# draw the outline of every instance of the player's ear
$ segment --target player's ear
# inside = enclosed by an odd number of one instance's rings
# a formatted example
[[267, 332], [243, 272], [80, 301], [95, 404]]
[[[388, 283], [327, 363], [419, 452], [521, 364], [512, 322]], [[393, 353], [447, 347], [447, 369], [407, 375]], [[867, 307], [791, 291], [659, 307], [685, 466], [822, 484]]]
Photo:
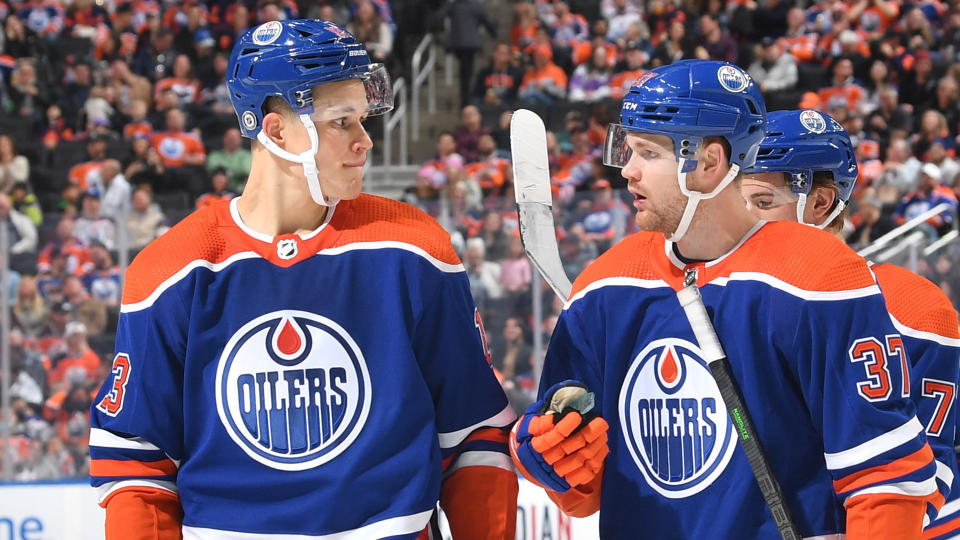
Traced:
[[279, 113], [275, 112], [269, 112], [264, 115], [262, 129], [266, 136], [273, 140], [276, 144], [282, 148], [284, 147], [284, 138], [287, 119]]
[[703, 179], [703, 185], [699, 186], [700, 191], [709, 192], [720, 183], [730, 168], [728, 157], [723, 145], [718, 140], [712, 140], [705, 143], [700, 153], [699, 158], [700, 166], [704, 174]]
[[814, 186], [807, 200], [807, 207], [811, 209], [813, 213], [811, 217], [813, 223], [820, 223], [828, 216], [833, 206], [836, 196], [836, 191], [826, 186]]

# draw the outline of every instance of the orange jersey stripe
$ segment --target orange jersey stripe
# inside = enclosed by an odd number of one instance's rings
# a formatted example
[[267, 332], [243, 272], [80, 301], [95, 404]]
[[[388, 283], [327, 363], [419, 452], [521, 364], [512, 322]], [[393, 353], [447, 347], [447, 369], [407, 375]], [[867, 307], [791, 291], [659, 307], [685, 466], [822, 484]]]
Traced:
[[926, 540], [953, 532], [960, 531], [960, 516], [947, 522], [925, 530], [922, 538]]
[[928, 444], [923, 446], [920, 450], [886, 464], [870, 468], [856, 472], [834, 481], [834, 488], [837, 493], [844, 493], [865, 487], [869, 485], [880, 483], [907, 475], [933, 462], [933, 454]]
[[90, 475], [97, 477], [124, 477], [147, 476], [161, 476], [174, 475], [177, 471], [177, 467], [171, 460], [167, 459], [150, 462], [145, 462], [130, 460], [116, 460], [92, 459], [90, 467]]
[[508, 439], [508, 434], [499, 428], [482, 428], [473, 432], [465, 439], [463, 444], [475, 441], [488, 441], [502, 443], [506, 443]]

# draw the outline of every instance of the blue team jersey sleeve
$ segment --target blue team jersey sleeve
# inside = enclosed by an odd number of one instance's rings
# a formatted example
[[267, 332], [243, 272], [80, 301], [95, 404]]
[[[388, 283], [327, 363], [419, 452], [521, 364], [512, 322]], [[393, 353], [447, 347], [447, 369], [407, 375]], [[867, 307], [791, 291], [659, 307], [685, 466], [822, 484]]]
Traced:
[[[539, 386], [538, 399], [543, 399], [544, 392], [557, 382], [568, 380], [576, 380], [582, 382], [595, 396], [597, 410], [602, 410], [603, 398], [603, 382], [598, 364], [603, 357], [603, 351], [590, 345], [594, 337], [587, 330], [591, 327], [582, 323], [587, 302], [575, 302], [561, 312], [553, 334], [550, 339]], [[595, 310], [587, 316], [597, 322], [604, 315]]]
[[430, 268], [435, 275], [428, 274], [418, 295], [422, 304], [415, 326], [413, 342], [414, 352], [434, 401], [439, 444], [447, 476], [463, 466], [486, 465], [512, 470], [506, 440], [506, 432], [515, 420], [515, 414], [510, 407], [489, 361], [482, 322], [470, 294], [468, 278], [464, 272], [440, 272]]
[[174, 290], [168, 290], [148, 306], [124, 306], [119, 317], [114, 359], [111, 370], [92, 405], [90, 448], [92, 485], [100, 488], [101, 501], [118, 489], [128, 486], [150, 486], [176, 492], [177, 466], [184, 456], [182, 433], [183, 417], [182, 377], [186, 346], [185, 329], [188, 319], [182, 300]]

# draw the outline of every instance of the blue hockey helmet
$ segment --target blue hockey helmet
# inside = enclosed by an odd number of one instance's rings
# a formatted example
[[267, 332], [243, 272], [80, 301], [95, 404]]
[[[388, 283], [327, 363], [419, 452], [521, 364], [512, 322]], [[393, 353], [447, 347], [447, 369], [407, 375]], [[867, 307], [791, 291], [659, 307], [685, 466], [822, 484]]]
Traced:
[[236, 43], [230, 57], [226, 83], [244, 135], [255, 139], [262, 127], [264, 105], [268, 97], [281, 97], [299, 114], [313, 114], [312, 90], [315, 85], [351, 79], [361, 79], [365, 83], [369, 107], [367, 115], [381, 114], [392, 109], [393, 94], [388, 74], [382, 64], [371, 63], [367, 51], [351, 34], [335, 23], [319, 20], [304, 19], [267, 22], [245, 32]]
[[[733, 181], [741, 170], [754, 164], [760, 141], [765, 137], [766, 109], [760, 90], [749, 75], [737, 66], [725, 62], [702, 60], [683, 60], [648, 71], [635, 81], [622, 102], [620, 123], [609, 125], [604, 145], [604, 164], [624, 168], [633, 153], [627, 143], [627, 134], [631, 132], [647, 133], [667, 136], [673, 141], [675, 154], [678, 160], [678, 180], [681, 192], [688, 198], [680, 223], [668, 239], [676, 242], [686, 233], [700, 200], [715, 197]], [[723, 137], [730, 145], [729, 172], [711, 192], [705, 193], [687, 189], [686, 174], [696, 169], [700, 143], [706, 137]]]
[[755, 164], [744, 171], [748, 173], [781, 172], [788, 174], [791, 191], [799, 197], [797, 210], [798, 220], [802, 223], [806, 198], [813, 186], [813, 175], [817, 172], [830, 172], [838, 189], [837, 201], [830, 216], [818, 227], [825, 227], [841, 212], [850, 199], [855, 188], [858, 175], [858, 167], [853, 146], [846, 130], [833, 118], [827, 114], [808, 109], [799, 110], [774, 111], [769, 114], [766, 135], [761, 143]]

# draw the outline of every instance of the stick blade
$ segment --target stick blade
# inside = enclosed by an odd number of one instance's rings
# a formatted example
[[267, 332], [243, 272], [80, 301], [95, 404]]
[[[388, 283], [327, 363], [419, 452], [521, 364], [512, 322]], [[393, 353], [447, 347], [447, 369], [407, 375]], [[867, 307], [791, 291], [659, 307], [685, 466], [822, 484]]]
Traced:
[[514, 113], [511, 122], [511, 145], [516, 199], [518, 210], [521, 236], [526, 253], [542, 277], [562, 300], [566, 300], [569, 296], [572, 285], [563, 268], [559, 253], [552, 210], [552, 194], [546, 143], [546, 134], [543, 122], [536, 114], [528, 110], [521, 109]]

